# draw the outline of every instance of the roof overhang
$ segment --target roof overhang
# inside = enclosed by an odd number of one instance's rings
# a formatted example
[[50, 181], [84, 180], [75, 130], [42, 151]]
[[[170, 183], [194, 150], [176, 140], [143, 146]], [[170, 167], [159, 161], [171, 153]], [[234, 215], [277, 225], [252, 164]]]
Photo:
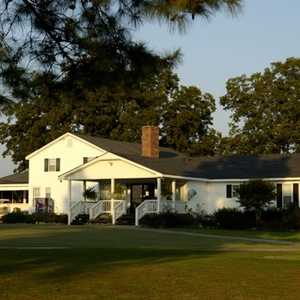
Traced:
[[9, 191], [18, 190], [29, 190], [29, 184], [24, 184], [10, 183], [6, 183], [4, 184], [0, 184], [0, 191], [5, 191], [5, 190]]
[[[121, 161], [129, 165], [145, 171], [149, 174], [149, 176], [143, 178], [160, 178], [164, 177], [163, 174], [152, 169], [146, 167], [140, 164], [138, 164], [132, 161], [120, 156], [109, 152], [105, 152], [96, 158], [69, 171], [63, 174], [61, 174], [58, 178], [61, 180], [67, 180], [72, 179], [73, 176], [74, 178], [74, 174], [78, 173], [84, 170], [89, 168], [94, 165], [100, 162], [106, 162], [111, 163], [119, 161]], [[126, 177], [116, 174], [112, 177], [116, 178], [125, 179]], [[99, 175], [99, 179], [101, 179], [100, 177]], [[139, 177], [137, 178], [141, 178], [143, 177]]]

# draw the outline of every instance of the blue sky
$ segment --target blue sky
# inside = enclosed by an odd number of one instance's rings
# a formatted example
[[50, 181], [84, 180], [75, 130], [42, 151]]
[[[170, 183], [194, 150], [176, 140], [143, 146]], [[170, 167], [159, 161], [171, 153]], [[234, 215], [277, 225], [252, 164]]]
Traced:
[[[184, 34], [169, 31], [166, 25], [150, 24], [144, 26], [134, 34], [135, 38], [144, 41], [151, 48], [162, 53], [180, 48], [183, 55], [183, 61], [177, 70], [183, 84], [198, 85], [202, 90], [212, 93], [218, 102], [218, 97], [225, 93], [225, 84], [227, 79], [246, 73], [250, 74], [254, 72], [261, 71], [273, 61], [280, 61], [292, 56], [300, 57], [300, 0], [294, 0], [285, 1], [279, 0], [245, 0], [243, 11], [238, 17], [232, 17], [225, 13], [219, 13], [209, 21], [205, 20], [197, 20], [192, 22]], [[223, 111], [220, 106], [214, 116], [216, 128], [224, 133], [228, 132], [227, 124], [229, 113]], [[13, 170], [13, 164], [7, 159], [0, 159], [0, 175], [5, 175]], [[0, 147], [1, 152], [4, 147]]]

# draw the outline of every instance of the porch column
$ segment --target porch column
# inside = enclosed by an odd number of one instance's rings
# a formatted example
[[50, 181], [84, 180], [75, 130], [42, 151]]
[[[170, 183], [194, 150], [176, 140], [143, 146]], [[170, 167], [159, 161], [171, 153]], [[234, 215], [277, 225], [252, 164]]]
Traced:
[[86, 180], [83, 181], [83, 186], [84, 198], [85, 202], [87, 200], [86, 197], [86, 193], [85, 195], [86, 191]]
[[173, 212], [176, 212], [176, 182], [174, 179], [172, 182], [172, 204]]
[[114, 206], [114, 200], [115, 184], [115, 180], [113, 177], [111, 180], [111, 210], [112, 220], [112, 224], [115, 224]]
[[72, 224], [71, 223], [71, 209], [72, 193], [72, 183], [71, 179], [68, 179], [68, 225]]
[[[98, 183], [98, 195], [97, 199], [98, 197], [97, 201], [99, 201], [101, 197], [100, 198], [101, 188], [101, 184], [99, 180]], [[103, 200], [107, 200], [109, 199], [105, 199]]]
[[161, 201], [161, 178], [157, 178], [157, 212], [160, 213]]

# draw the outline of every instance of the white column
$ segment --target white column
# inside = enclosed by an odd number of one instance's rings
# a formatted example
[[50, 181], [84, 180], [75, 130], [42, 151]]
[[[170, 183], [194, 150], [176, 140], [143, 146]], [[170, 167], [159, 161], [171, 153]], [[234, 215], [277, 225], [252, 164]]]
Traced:
[[177, 211], [176, 210], [176, 182], [174, 179], [172, 182], [172, 204], [173, 212]]
[[161, 201], [161, 178], [157, 178], [157, 212], [160, 213]]
[[112, 224], [115, 224], [114, 206], [114, 200], [115, 184], [115, 180], [113, 177], [111, 180], [111, 210], [112, 220]]
[[[98, 181], [98, 197], [97, 201], [101, 200], [100, 199], [101, 185], [100, 181]], [[107, 200], [109, 199], [105, 199], [103, 200]]]
[[72, 183], [71, 179], [68, 179], [68, 225], [72, 224], [71, 223], [71, 209], [72, 193]]
[[86, 180], [83, 181], [83, 186], [84, 198], [85, 202], [87, 200], [86, 197], [85, 192], [86, 194]]

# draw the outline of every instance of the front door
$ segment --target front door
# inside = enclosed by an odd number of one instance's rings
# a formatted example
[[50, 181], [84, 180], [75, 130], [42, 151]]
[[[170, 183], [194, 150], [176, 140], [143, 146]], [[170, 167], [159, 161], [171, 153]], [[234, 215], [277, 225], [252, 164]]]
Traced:
[[145, 200], [150, 199], [154, 199], [155, 194], [154, 196], [155, 185], [153, 184], [135, 184], [131, 185], [131, 199], [130, 212], [133, 213], [135, 212], [135, 208], [139, 205]]

